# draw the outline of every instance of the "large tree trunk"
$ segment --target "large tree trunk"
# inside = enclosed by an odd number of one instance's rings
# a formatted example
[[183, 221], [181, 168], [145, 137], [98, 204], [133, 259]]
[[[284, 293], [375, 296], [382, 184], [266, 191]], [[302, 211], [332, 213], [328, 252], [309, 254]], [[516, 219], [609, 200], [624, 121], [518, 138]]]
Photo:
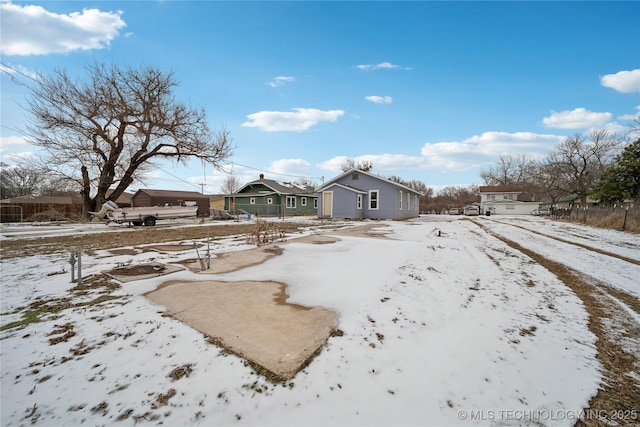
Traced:
[[83, 204], [83, 216], [88, 219], [91, 211], [95, 211], [95, 202], [91, 199], [90, 194], [91, 190], [90, 181], [88, 170], [86, 166], [81, 166], [82, 182], [82, 188], [81, 193]]

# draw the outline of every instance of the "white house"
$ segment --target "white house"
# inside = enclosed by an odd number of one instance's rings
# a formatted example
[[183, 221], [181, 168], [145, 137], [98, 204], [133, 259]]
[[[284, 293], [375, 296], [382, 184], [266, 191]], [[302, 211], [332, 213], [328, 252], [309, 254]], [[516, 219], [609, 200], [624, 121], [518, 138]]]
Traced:
[[533, 195], [525, 192], [520, 186], [514, 185], [504, 185], [500, 186], [479, 186], [481, 199], [480, 204], [480, 214], [503, 215], [505, 214], [514, 215], [532, 214], [530, 213], [539, 207], [539, 202], [534, 200]]

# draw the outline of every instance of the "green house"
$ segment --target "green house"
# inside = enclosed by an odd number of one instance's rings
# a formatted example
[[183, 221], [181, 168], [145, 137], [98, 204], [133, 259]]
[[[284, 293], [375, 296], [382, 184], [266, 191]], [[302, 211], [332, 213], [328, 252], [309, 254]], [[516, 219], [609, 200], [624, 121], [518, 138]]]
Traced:
[[225, 210], [238, 213], [247, 213], [258, 216], [270, 216], [317, 215], [317, 196], [313, 187], [303, 186], [292, 183], [284, 183], [264, 178], [264, 174], [260, 174], [260, 178], [246, 184], [233, 194], [225, 195]]

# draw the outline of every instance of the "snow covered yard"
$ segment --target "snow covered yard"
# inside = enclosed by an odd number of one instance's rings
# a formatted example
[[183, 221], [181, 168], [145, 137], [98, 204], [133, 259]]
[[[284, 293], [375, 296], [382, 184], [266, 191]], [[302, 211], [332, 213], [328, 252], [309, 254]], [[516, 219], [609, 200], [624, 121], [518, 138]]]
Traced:
[[[598, 357], [597, 337], [589, 327], [589, 308], [574, 291], [543, 265], [498, 238], [502, 236], [559, 263], [577, 267], [586, 280], [613, 289], [608, 297], [620, 311], [609, 319], [609, 333], [617, 332], [624, 351], [636, 358], [626, 377], [637, 391], [640, 378], [639, 354], [640, 236], [557, 223], [530, 217], [463, 219], [459, 217], [431, 216], [404, 222], [375, 222], [388, 238], [340, 236], [336, 243], [312, 245], [288, 241], [282, 254], [258, 265], [226, 274], [206, 275], [185, 269], [165, 276], [119, 284], [104, 279], [100, 273], [118, 266], [148, 262], [176, 263], [194, 257], [193, 251], [162, 253], [129, 247], [123, 256], [104, 250], [82, 256], [85, 286], [79, 289], [69, 282], [68, 250], [54, 254], [2, 259], [1, 425], [213, 425], [217, 426], [380, 425], [574, 425], [578, 418], [617, 417], [622, 425], [634, 425], [640, 418], [635, 408], [619, 407], [620, 413], [583, 413], [609, 372]], [[341, 334], [331, 337], [310, 364], [286, 383], [271, 383], [242, 359], [213, 344], [209, 338], [167, 315], [163, 306], [155, 306], [142, 295], [168, 280], [202, 280], [208, 277], [226, 281], [271, 280], [287, 284], [288, 302], [337, 310]], [[231, 237], [215, 241], [214, 253], [250, 249], [243, 239]], [[42, 306], [42, 321], [11, 328], [5, 326]], [[305, 233], [333, 234], [311, 224]]]

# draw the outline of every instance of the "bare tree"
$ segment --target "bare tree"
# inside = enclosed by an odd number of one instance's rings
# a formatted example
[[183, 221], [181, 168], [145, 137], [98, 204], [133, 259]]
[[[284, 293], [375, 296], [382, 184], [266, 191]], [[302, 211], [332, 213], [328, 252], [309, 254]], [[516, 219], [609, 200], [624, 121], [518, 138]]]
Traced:
[[232, 194], [237, 192], [241, 188], [241, 184], [238, 178], [234, 175], [229, 174], [225, 177], [221, 186], [221, 192], [224, 194]]
[[96, 210], [106, 199], [107, 189], [115, 186], [108, 199], [115, 200], [135, 181], [143, 181], [144, 172], [148, 172], [157, 160], [166, 158], [184, 163], [191, 158], [199, 158], [217, 167], [232, 152], [230, 134], [225, 130], [212, 132], [208, 126], [205, 111], [176, 101], [173, 92], [177, 85], [172, 73], [165, 73], [158, 68], [144, 66], [139, 69], [112, 67], [97, 63], [87, 68], [88, 78], [84, 81], [74, 79], [61, 69], [48, 76], [40, 76], [39, 85], [34, 88], [28, 105], [31, 116], [29, 127], [33, 143], [43, 149], [39, 164], [51, 173], [75, 182], [79, 185], [86, 213]]
[[468, 186], [447, 186], [442, 188], [432, 202], [432, 205], [428, 208], [431, 210], [441, 211], [443, 209], [453, 207], [461, 207], [467, 204], [480, 201], [479, 188], [477, 185], [473, 184]]
[[567, 138], [553, 149], [548, 155], [545, 167], [547, 173], [553, 175], [548, 178], [550, 190], [566, 194], [577, 194], [580, 198], [581, 204], [585, 206], [588, 195], [595, 186], [606, 169], [611, 163], [613, 158], [619, 150], [620, 144], [619, 138], [605, 130], [597, 130], [585, 135], [578, 134]]
[[301, 177], [297, 179], [292, 183], [294, 184], [304, 188], [311, 188], [315, 189], [317, 186], [316, 184], [311, 178], [307, 177]]
[[341, 165], [341, 171], [345, 172], [352, 169], [358, 169], [366, 172], [370, 171], [373, 167], [373, 163], [368, 160], [364, 160], [361, 162], [356, 162], [356, 160], [352, 158], [347, 158]]
[[30, 167], [22, 165], [8, 165], [4, 163], [0, 163], [0, 196], [2, 199], [25, 196], [36, 196], [38, 188], [41, 183], [43, 176], [43, 172]]
[[529, 183], [535, 165], [535, 161], [525, 155], [511, 156], [513, 155], [501, 155], [495, 167], [481, 170], [480, 175], [486, 185], [494, 186], [499, 185], [524, 185]]
[[77, 194], [77, 188], [75, 189], [66, 182], [58, 180], [55, 176], [50, 176], [43, 170], [32, 166], [28, 164], [20, 164], [8, 165], [4, 163], [0, 163], [0, 196], [2, 199], [15, 197], [30, 196], [51, 196], [68, 195], [72, 193]]

